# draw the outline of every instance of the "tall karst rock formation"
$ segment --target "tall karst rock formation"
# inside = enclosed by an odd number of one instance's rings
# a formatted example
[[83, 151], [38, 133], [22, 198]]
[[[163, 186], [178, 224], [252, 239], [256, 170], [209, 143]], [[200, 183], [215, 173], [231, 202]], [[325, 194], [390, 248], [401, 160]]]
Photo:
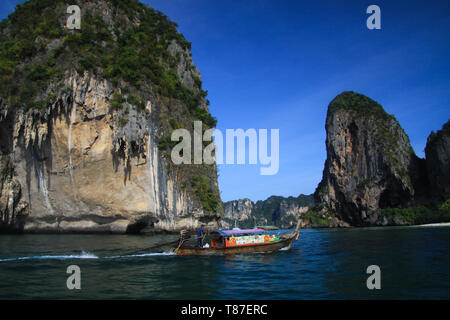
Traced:
[[34, 0], [18, 5], [15, 12], [0, 23], [0, 183], [0, 230], [5, 231], [46, 232], [105, 232], [174, 231], [183, 228], [196, 228], [201, 222], [217, 226], [217, 213], [222, 210], [215, 165], [174, 165], [170, 159], [170, 134], [174, 129], [184, 128], [192, 132], [193, 120], [201, 120], [205, 130], [215, 126], [216, 120], [210, 115], [205, 92], [202, 88], [201, 75], [192, 62], [189, 43], [176, 30], [176, 24], [168, 20], [163, 14], [135, 1], [73, 1], [69, 4], [81, 7], [81, 29], [69, 30], [65, 25], [69, 16], [66, 12], [68, 4], [63, 1]]
[[431, 133], [427, 140], [427, 144], [425, 149], [426, 161], [426, 166], [430, 187], [430, 197], [436, 201], [444, 201], [450, 198], [450, 120], [443, 125], [441, 130]]
[[326, 122], [326, 145], [327, 157], [323, 174], [323, 178], [316, 190], [315, 194], [316, 208], [322, 211], [328, 211], [338, 218], [354, 226], [371, 225], [376, 223], [380, 219], [381, 208], [400, 208], [409, 206], [413, 204], [423, 185], [427, 183], [424, 160], [417, 157], [412, 148], [408, 137], [394, 116], [387, 114], [378, 103], [363, 95], [352, 92], [344, 92], [339, 95], [329, 104]]

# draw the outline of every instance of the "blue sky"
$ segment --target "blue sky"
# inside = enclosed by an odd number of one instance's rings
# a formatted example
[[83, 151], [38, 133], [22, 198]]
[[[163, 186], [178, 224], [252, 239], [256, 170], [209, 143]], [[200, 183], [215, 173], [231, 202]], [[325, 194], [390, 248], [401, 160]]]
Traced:
[[[255, 201], [264, 199], [272, 195], [293, 196], [312, 193], [320, 180], [326, 155], [324, 126], [328, 103], [340, 92], [350, 90], [365, 94], [380, 103], [388, 113], [394, 114], [406, 132], [417, 155], [423, 157], [426, 140], [431, 131], [440, 129], [450, 116], [450, 1], [343, 1], [207, 0], [147, 0], [143, 2], [163, 12], [179, 25], [179, 30], [192, 45], [193, 60], [202, 74], [204, 90], [208, 90], [208, 98], [211, 102], [211, 112], [218, 120], [218, 129], [276, 128], [280, 130], [280, 168], [275, 176], [261, 176], [259, 165], [219, 165], [219, 184], [224, 201], [247, 197]], [[366, 7], [376, 3], [381, 9], [381, 30], [367, 30], [366, 25]], [[3, 1], [0, 5], [0, 19], [13, 11], [16, 1]]]

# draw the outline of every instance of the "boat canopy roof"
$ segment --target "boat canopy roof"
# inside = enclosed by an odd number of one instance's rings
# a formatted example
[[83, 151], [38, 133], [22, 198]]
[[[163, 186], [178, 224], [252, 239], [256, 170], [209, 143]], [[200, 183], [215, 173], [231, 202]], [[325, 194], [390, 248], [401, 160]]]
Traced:
[[226, 230], [218, 230], [214, 231], [214, 233], [218, 233], [226, 236], [235, 235], [250, 234], [261, 233], [265, 231], [262, 229], [255, 228], [253, 229], [244, 229]]
[[259, 226], [256, 228], [258, 228], [266, 230], [278, 230], [281, 228], [274, 226]]

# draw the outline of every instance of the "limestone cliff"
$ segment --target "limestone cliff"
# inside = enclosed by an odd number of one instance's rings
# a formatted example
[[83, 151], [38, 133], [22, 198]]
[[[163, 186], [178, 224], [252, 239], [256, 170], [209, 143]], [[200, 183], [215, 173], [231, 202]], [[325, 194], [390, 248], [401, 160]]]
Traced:
[[225, 202], [224, 207], [225, 212], [221, 223], [223, 227], [233, 227], [236, 223], [240, 228], [247, 227], [252, 227], [256, 225], [272, 225], [282, 227], [291, 227], [296, 225], [297, 220], [303, 216], [314, 203], [312, 195], [300, 195], [297, 197], [288, 197], [272, 196], [265, 200], [260, 200], [255, 203], [248, 199], [243, 199]]
[[81, 7], [81, 30], [68, 30], [64, 28], [67, 4], [62, 1], [33, 1], [18, 6], [16, 12], [0, 24], [0, 77], [3, 85], [0, 91], [0, 193], [1, 231], [46, 232], [110, 232], [114, 233], [154, 231], [174, 231], [184, 228], [196, 228], [202, 223], [217, 226], [218, 214], [221, 210], [215, 165], [174, 165], [170, 159], [170, 132], [178, 127], [192, 131], [193, 120], [202, 120], [206, 129], [215, 125], [215, 119], [209, 114], [206, 93], [201, 87], [201, 75], [192, 62], [189, 44], [164, 15], [135, 1], [72, 1]]
[[323, 178], [316, 190], [315, 195], [318, 210], [329, 213], [343, 221], [355, 226], [375, 224], [380, 218], [381, 209], [390, 207], [401, 208], [413, 204], [417, 186], [423, 180], [421, 169], [423, 162], [417, 158], [412, 149], [408, 137], [394, 116], [387, 114], [379, 104], [367, 97], [353, 92], [344, 92], [339, 95], [329, 104], [326, 122], [326, 145], [327, 157], [323, 174]]
[[243, 199], [235, 200], [224, 203], [224, 218], [231, 220], [244, 221], [250, 219], [252, 215], [254, 204], [250, 199], [247, 198]]

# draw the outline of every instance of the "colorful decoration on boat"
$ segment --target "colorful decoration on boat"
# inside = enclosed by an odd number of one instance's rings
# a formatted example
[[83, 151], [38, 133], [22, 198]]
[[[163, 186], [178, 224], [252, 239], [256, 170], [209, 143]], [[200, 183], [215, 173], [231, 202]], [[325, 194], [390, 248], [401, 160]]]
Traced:
[[267, 235], [255, 235], [243, 236], [231, 237], [227, 242], [227, 246], [238, 246], [243, 245], [258, 244], [262, 244], [266, 243], [275, 242], [279, 240], [279, 237], [275, 235], [269, 235], [265, 234]]

